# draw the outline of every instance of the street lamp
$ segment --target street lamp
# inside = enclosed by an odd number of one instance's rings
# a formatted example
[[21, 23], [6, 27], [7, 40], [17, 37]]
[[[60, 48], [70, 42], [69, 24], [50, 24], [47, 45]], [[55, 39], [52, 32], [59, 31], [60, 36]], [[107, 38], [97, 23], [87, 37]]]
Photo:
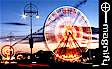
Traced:
[[35, 18], [39, 18], [38, 14], [38, 10], [36, 6], [37, 5], [35, 5], [30, 2], [29, 4], [25, 5], [24, 9], [24, 13], [23, 17], [25, 17], [29, 16], [30, 18], [30, 35], [31, 35], [29, 39], [29, 42], [31, 50], [31, 54], [30, 58], [32, 59], [32, 53], [33, 43], [32, 30], [32, 17], [35, 16], [37, 17]]

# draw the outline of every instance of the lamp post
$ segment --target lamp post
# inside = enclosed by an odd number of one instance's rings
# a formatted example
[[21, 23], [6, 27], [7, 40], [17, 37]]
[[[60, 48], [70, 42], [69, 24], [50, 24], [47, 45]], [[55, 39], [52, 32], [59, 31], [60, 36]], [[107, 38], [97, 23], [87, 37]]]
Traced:
[[29, 42], [31, 50], [31, 57], [30, 57], [32, 60], [32, 53], [33, 43], [32, 30], [32, 20], [33, 16], [39, 17], [38, 14], [38, 10], [36, 6], [37, 5], [35, 5], [30, 2], [30, 3], [25, 5], [24, 10], [24, 14], [25, 16], [29, 16], [30, 18], [30, 35]]
[[14, 37], [12, 34], [12, 32], [10, 32], [10, 36], [7, 37], [9, 38], [5, 39], [9, 41], [10, 51], [10, 55], [9, 64], [11, 61], [11, 59], [13, 55], [11, 54], [13, 53], [12, 50], [12, 46], [11, 42], [16, 39]]

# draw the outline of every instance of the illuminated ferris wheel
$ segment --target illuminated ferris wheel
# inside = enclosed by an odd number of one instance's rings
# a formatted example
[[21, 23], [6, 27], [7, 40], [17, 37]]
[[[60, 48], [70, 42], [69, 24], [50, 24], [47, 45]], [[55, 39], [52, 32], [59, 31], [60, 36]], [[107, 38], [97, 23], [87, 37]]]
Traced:
[[6, 45], [1, 48], [1, 52], [2, 56], [8, 60], [13, 56], [14, 56], [14, 48], [13, 47], [9, 45]]
[[92, 33], [91, 28], [89, 24], [89, 22], [86, 16], [79, 10], [73, 7], [68, 6], [64, 6], [59, 8], [58, 8], [51, 13], [48, 17], [45, 23], [44, 34], [47, 45], [50, 51], [53, 51], [54, 55], [55, 53], [55, 58], [57, 58], [65, 61], [76, 62], [80, 62], [80, 58], [82, 57], [82, 53], [87, 52], [89, 45], [90, 47], [91, 35]]

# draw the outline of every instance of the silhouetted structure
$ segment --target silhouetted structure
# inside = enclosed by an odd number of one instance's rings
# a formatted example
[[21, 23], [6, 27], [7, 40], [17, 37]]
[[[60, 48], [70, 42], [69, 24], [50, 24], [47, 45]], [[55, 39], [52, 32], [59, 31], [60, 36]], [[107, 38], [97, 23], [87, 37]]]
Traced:
[[53, 55], [52, 51], [43, 51], [41, 50], [36, 53], [32, 55], [35, 55], [36, 59], [38, 59], [38, 62], [41, 63], [49, 63], [51, 59], [51, 58]]

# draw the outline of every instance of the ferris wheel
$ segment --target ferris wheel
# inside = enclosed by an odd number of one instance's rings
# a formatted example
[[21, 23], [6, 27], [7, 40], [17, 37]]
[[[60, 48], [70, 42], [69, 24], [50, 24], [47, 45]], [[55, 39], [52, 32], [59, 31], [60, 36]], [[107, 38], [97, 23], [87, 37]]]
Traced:
[[1, 48], [1, 52], [2, 56], [8, 60], [13, 57], [11, 56], [14, 56], [14, 48], [13, 47], [9, 45], [6, 45]]
[[65, 61], [76, 62], [80, 61], [81, 56], [82, 58], [82, 53], [87, 52], [89, 45], [90, 47], [90, 42], [92, 38], [91, 36], [92, 34], [91, 28], [88, 20], [86, 16], [79, 10], [73, 7], [69, 6], [64, 6], [59, 8], [58, 8], [51, 13], [48, 17], [45, 23], [44, 34], [47, 45], [50, 51], [51, 51], [55, 54], [55, 58], [57, 58]]

